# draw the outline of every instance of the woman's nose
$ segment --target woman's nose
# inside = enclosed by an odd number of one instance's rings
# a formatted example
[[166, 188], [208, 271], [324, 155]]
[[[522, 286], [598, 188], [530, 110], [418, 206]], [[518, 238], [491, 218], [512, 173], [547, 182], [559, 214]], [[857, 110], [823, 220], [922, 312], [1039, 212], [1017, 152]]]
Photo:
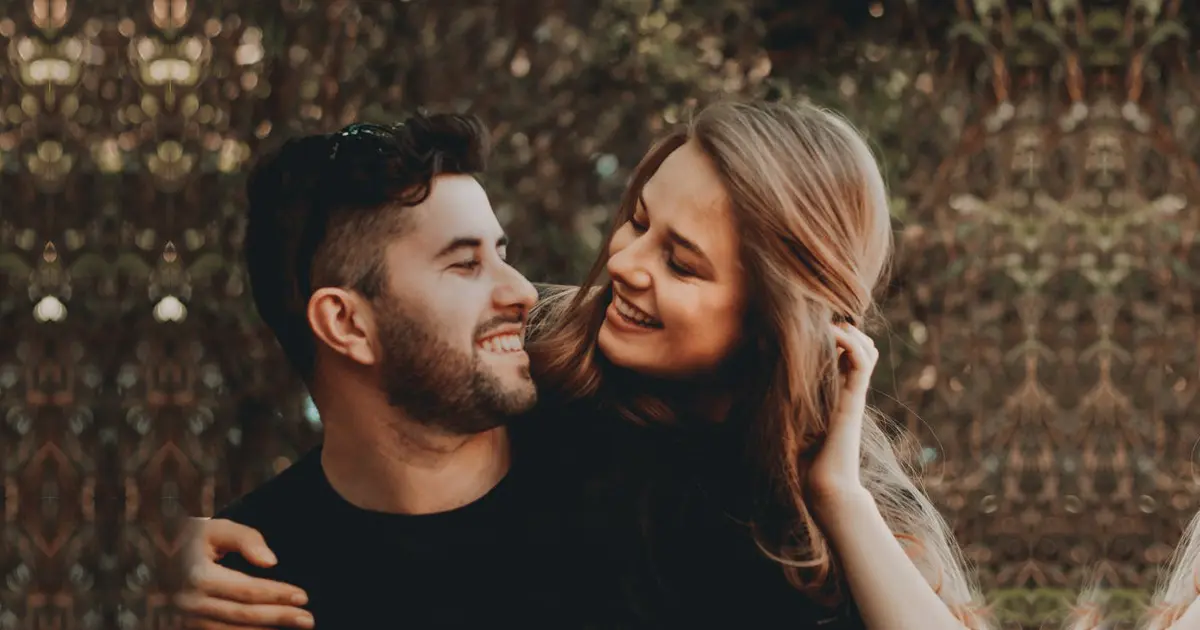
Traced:
[[607, 267], [610, 275], [615, 280], [634, 289], [648, 289], [651, 285], [652, 279], [650, 274], [640, 262], [635, 242], [629, 246], [610, 256]]

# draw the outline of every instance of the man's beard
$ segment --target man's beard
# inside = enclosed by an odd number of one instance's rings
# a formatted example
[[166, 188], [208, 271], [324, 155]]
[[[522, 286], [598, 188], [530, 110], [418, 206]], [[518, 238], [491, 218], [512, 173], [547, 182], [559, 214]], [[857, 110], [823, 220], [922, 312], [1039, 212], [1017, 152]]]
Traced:
[[[501, 426], [514, 417], [530, 410], [536, 402], [536, 391], [531, 382], [526, 386], [506, 389], [500, 378], [488, 369], [476, 352], [467, 354], [437, 336], [436, 324], [429, 317], [408, 312], [388, 295], [376, 302], [380, 307], [377, 316], [382, 347], [381, 384], [391, 405], [405, 410], [414, 421], [458, 435], [476, 434]], [[511, 320], [489, 322], [480, 328], [485, 329]], [[522, 376], [529, 379], [527, 368]]]

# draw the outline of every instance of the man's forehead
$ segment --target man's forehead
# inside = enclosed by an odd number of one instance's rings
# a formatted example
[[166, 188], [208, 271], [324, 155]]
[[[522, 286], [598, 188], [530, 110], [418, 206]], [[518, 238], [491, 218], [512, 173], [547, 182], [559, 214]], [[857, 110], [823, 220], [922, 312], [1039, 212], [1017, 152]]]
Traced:
[[500, 238], [504, 233], [482, 188], [474, 179], [467, 176], [446, 176], [436, 179], [427, 199], [419, 205], [402, 210], [409, 213], [406, 237], [419, 250], [432, 249], [437, 250], [453, 239], [474, 238], [487, 242]]

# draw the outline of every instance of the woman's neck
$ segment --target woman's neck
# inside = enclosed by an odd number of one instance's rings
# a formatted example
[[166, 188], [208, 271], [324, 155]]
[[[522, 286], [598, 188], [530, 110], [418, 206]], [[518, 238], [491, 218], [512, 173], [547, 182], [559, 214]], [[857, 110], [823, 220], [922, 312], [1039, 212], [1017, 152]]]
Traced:
[[688, 415], [712, 424], [722, 424], [729, 418], [733, 405], [734, 395], [727, 390], [712, 390], [708, 388], [697, 388], [689, 393], [679, 404], [685, 407]]
[[636, 392], [659, 400], [669, 408], [677, 418], [688, 419], [708, 424], [720, 424], [727, 420], [732, 410], [736, 398], [730, 385], [722, 380], [713, 377], [699, 379], [677, 380], [658, 379], [626, 371], [616, 387], [628, 392]]

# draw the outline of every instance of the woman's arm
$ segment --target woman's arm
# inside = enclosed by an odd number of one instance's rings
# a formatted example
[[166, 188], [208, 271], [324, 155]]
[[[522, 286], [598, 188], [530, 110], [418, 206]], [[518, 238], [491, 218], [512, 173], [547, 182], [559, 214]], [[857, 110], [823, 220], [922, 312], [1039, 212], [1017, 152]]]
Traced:
[[819, 525], [831, 543], [840, 561], [856, 606], [868, 630], [960, 630], [965, 626], [951, 611], [910, 558], [880, 512], [874, 498], [862, 483], [860, 474], [863, 421], [870, 378], [879, 354], [872, 340], [858, 329], [844, 323], [835, 326], [835, 336], [843, 369], [843, 380], [837, 408], [831, 419], [827, 436], [809, 471], [808, 481], [810, 506]]
[[813, 505], [815, 516], [832, 545], [842, 565], [851, 594], [866, 627], [870, 630], [960, 630], [965, 626], [949, 609], [910, 558], [898, 539], [889, 528], [870, 493], [863, 489], [845, 492]]
[[285, 583], [253, 577], [217, 563], [229, 552], [237, 552], [253, 566], [264, 567], [274, 566], [278, 562], [259, 532], [249, 527], [228, 520], [194, 518], [188, 535], [185, 558], [187, 586], [175, 599], [175, 604], [184, 614], [184, 626], [193, 629], [249, 630], [276, 627], [314, 628], [312, 614], [299, 607], [307, 604], [307, 595], [302, 589]]

